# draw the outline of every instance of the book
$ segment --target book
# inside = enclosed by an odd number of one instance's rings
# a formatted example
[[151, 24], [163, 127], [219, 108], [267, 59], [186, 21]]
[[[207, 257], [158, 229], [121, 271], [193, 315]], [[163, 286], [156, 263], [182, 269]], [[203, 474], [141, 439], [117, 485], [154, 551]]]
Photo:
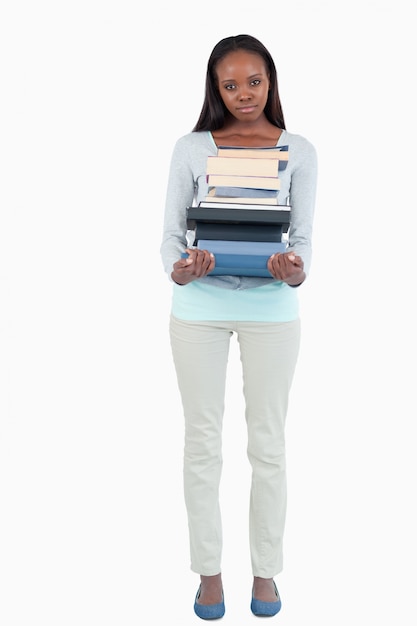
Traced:
[[286, 168], [289, 156], [288, 146], [279, 146], [252, 148], [243, 147], [219, 146], [217, 152], [217, 156], [240, 158], [272, 158], [278, 160], [278, 171], [282, 171]]
[[[247, 224], [237, 224], [198, 222], [197, 221], [194, 234], [194, 245], [197, 245], [200, 239], [204, 239], [208, 240], [212, 239], [234, 241], [268, 241], [281, 242], [284, 228], [283, 225]], [[288, 225], [285, 225], [287, 231]]]
[[258, 197], [232, 196], [224, 195], [214, 196], [208, 195], [203, 198], [202, 202], [207, 203], [227, 203], [251, 205], [258, 205], [260, 204], [264, 205], [275, 206], [279, 204], [278, 197], [274, 191], [274, 196], [268, 197]]
[[254, 189], [246, 187], [220, 186], [210, 188], [207, 195], [209, 198], [214, 197], [228, 197], [237, 198], [235, 197], [254, 198], [257, 203], [262, 198], [267, 198], [269, 203], [272, 199], [277, 203], [278, 195], [278, 191], [269, 189]]
[[215, 174], [220, 175], [226, 175], [271, 177], [278, 178], [278, 167], [276, 159], [266, 158], [250, 158], [242, 156], [240, 157], [227, 156], [223, 157], [217, 156], [209, 156], [207, 159], [206, 174], [209, 175]]
[[192, 231], [196, 226], [197, 222], [209, 222], [232, 223], [241, 224], [245, 223], [250, 224], [290, 224], [290, 207], [285, 206], [280, 208], [274, 208], [270, 207], [266, 210], [251, 207], [239, 208], [220, 208], [211, 207], [187, 207], [187, 227]]
[[253, 255], [239, 254], [215, 253], [216, 266], [219, 268], [231, 268], [231, 267], [243, 269], [243, 268], [260, 269], [266, 269], [268, 260], [271, 255], [267, 254]]
[[220, 174], [207, 174], [207, 183], [209, 187], [215, 187], [219, 186], [224, 187], [238, 187], [254, 189], [261, 189], [280, 190], [280, 180], [278, 177], [258, 176], [232, 175]]
[[212, 209], [215, 208], [223, 208], [233, 210], [239, 209], [242, 210], [267, 210], [271, 211], [281, 210], [291, 212], [291, 205], [282, 205], [278, 204], [270, 205], [268, 204], [254, 203], [252, 207], [250, 203], [244, 203], [230, 202], [228, 198], [226, 201], [216, 201], [218, 202], [211, 201], [207, 202], [202, 200], [197, 207]]
[[[267, 263], [270, 255], [252, 255], [228, 254], [217, 254], [215, 257], [215, 268], [206, 275], [227, 275], [250, 276], [261, 276], [272, 277], [272, 276], [267, 268]], [[185, 251], [181, 256], [186, 259], [189, 255]]]
[[277, 146], [253, 148], [246, 147], [224, 146], [219, 146], [217, 152], [218, 157], [248, 158], [263, 158], [287, 161], [289, 157], [288, 146], [286, 146], [286, 150]]
[[285, 242], [263, 241], [242, 241], [220, 240], [199, 239], [197, 246], [200, 249], [209, 251], [216, 255], [221, 254], [258, 255], [266, 255], [271, 256], [272, 254], [285, 252], [287, 246]]
[[230, 266], [231, 267], [223, 266], [217, 266], [207, 275], [229, 275], [246, 276], [267, 277], [272, 278], [271, 274], [265, 264], [265, 267], [259, 268], [246, 267], [244, 266], [240, 267]]

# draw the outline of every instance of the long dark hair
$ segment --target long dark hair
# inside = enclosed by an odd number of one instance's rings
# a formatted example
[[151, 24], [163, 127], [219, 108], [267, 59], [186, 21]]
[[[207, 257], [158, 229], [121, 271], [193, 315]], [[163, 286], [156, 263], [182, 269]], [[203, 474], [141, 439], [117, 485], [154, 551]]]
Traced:
[[263, 58], [270, 81], [270, 88], [264, 112], [268, 120], [278, 128], [286, 129], [278, 90], [277, 71], [272, 56], [263, 44], [257, 39], [249, 35], [242, 34], [235, 36], [230, 36], [219, 41], [213, 49], [208, 61], [206, 78], [204, 103], [198, 120], [192, 131], [213, 131], [223, 127], [227, 110], [221, 98], [217, 83], [216, 68], [218, 63], [230, 52], [242, 49], [259, 55]]

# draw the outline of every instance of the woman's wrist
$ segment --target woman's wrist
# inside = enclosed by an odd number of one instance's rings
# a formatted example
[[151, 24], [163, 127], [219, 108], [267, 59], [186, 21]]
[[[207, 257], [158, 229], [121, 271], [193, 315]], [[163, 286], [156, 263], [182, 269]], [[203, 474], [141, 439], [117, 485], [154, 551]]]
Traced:
[[301, 280], [298, 279], [297, 282], [292, 282], [294, 283], [287, 282], [287, 285], [295, 288], [300, 286], [301, 285], [302, 285], [306, 278], [306, 275], [304, 271], [302, 274]]
[[[173, 271], [172, 270], [171, 277], [172, 281], [176, 284], [180, 286], [184, 286], [193, 280], [194, 279], [188, 280], [187, 280], [184, 282], [180, 282], [179, 279], [178, 274], [177, 274]], [[174, 275], [175, 273], [175, 277]]]
[[174, 283], [180, 286], [182, 286], [185, 284], [183, 283], [178, 282], [178, 281], [174, 276], [174, 272], [171, 273], [171, 278]]

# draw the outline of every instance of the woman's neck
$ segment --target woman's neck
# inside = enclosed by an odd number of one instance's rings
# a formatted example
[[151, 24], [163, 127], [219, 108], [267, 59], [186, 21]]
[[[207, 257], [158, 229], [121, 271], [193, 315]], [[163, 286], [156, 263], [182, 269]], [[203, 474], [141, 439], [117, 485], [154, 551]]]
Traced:
[[259, 147], [266, 147], [276, 145], [282, 132], [283, 131], [266, 120], [262, 123], [248, 124], [243, 124], [234, 121], [226, 123], [222, 128], [212, 132], [212, 136], [217, 144], [236, 146]]

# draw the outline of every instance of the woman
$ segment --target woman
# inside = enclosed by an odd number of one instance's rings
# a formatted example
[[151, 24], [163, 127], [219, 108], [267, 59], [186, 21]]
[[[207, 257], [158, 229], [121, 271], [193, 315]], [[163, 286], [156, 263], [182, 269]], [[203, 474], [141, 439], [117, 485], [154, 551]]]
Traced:
[[[311, 241], [317, 174], [316, 151], [308, 140], [286, 131], [278, 90], [276, 69], [271, 55], [260, 41], [248, 34], [224, 38], [215, 45], [208, 62], [204, 103], [197, 123], [192, 132], [180, 138], [174, 147], [168, 183], [161, 254], [165, 269], [173, 284], [170, 332], [172, 350], [185, 418], [184, 488], [190, 535], [191, 569], [200, 575], [200, 583], [194, 603], [195, 614], [204, 619], [222, 618], [225, 610], [221, 572], [222, 533], [218, 494], [222, 463], [221, 438], [226, 372], [230, 338], [235, 332], [239, 343], [242, 366], [248, 441], [247, 453], [252, 469], [249, 529], [253, 584], [250, 608], [255, 615], [274, 615], [281, 609], [281, 602], [274, 579], [283, 567], [283, 536], [286, 508], [285, 442], [284, 431], [289, 395], [299, 349], [300, 327], [296, 288], [305, 281], [311, 259]], [[208, 193], [206, 166], [208, 156], [217, 154], [218, 146], [258, 147], [285, 146], [289, 153], [287, 167], [280, 174], [280, 204], [290, 203], [291, 217], [287, 250], [268, 259], [269, 277], [210, 275], [215, 266], [215, 256], [208, 251], [190, 247], [187, 242], [187, 207], [198, 204]]]

